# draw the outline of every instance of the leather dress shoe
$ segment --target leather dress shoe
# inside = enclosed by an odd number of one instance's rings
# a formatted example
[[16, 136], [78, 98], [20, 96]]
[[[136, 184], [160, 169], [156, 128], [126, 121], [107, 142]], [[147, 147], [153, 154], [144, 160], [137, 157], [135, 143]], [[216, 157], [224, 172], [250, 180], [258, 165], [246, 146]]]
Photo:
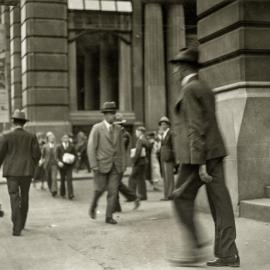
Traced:
[[96, 215], [97, 217], [96, 212], [95, 210], [91, 210], [90, 208], [89, 213], [90, 218], [95, 219], [96, 219]]
[[112, 218], [106, 218], [106, 222], [105, 220], [106, 223], [114, 225], [117, 224], [117, 221]]
[[138, 199], [137, 198], [134, 202], [134, 210], [138, 209], [140, 205], [140, 200]]
[[207, 262], [207, 266], [218, 267], [240, 267], [240, 257], [237, 255], [233, 256], [235, 257], [223, 258], [217, 258], [211, 261], [209, 261]]
[[21, 236], [21, 232], [19, 232], [13, 231], [12, 235], [15, 236]]

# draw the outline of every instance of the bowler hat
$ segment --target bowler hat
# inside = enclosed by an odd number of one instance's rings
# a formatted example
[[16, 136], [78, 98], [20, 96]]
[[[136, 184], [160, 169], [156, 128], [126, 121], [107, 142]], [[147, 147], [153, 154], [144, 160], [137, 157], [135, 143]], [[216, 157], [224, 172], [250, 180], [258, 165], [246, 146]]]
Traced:
[[118, 124], [122, 124], [126, 123], [126, 120], [124, 118], [122, 113], [118, 112], [117, 112], [115, 116], [115, 122], [113, 123]]
[[199, 65], [199, 52], [197, 48], [185, 48], [183, 49], [182, 49], [177, 53], [175, 57], [170, 60], [171, 63], [181, 63], [181, 62], [185, 63], [189, 63]]
[[162, 122], [164, 122], [168, 124], [169, 125], [171, 125], [171, 123], [169, 119], [165, 116], [161, 117], [161, 118], [159, 122], [159, 124], [160, 126]]
[[116, 103], [113, 101], [109, 102], [104, 102], [103, 107], [102, 105], [101, 111], [102, 113], [111, 112], [116, 112], [117, 110]]
[[29, 121], [26, 117], [25, 112], [21, 110], [17, 109], [16, 109], [13, 114], [12, 119], [19, 120], [27, 122]]

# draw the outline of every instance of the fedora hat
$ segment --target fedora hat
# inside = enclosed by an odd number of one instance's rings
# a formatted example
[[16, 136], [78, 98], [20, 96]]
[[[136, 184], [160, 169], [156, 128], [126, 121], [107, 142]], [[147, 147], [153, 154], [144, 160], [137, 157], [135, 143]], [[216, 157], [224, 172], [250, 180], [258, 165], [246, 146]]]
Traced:
[[27, 122], [29, 121], [26, 117], [25, 112], [21, 110], [17, 109], [16, 109], [13, 114], [12, 119], [19, 120]]
[[179, 51], [174, 58], [173, 58], [168, 62], [175, 63], [189, 63], [199, 65], [199, 52], [197, 48], [184, 48]]
[[117, 124], [123, 124], [127, 122], [124, 118], [122, 113], [118, 112], [117, 112], [115, 116], [115, 120], [114, 123]]
[[116, 112], [117, 110], [116, 103], [113, 101], [109, 102], [104, 102], [103, 107], [102, 105], [101, 111], [102, 113], [111, 112]]
[[139, 126], [139, 128], [138, 126], [136, 130], [141, 131], [143, 133], [147, 132], [146, 131], [145, 127], [141, 126]]
[[165, 116], [161, 117], [161, 119], [159, 120], [159, 124], [160, 126], [162, 122], [164, 122], [168, 124], [169, 125], [171, 125], [171, 123], [169, 119]]

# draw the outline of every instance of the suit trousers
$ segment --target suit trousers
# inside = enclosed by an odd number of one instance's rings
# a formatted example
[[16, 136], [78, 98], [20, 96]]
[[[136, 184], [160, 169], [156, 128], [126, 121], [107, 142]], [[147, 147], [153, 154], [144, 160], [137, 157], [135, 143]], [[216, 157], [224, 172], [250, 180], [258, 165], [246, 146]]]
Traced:
[[136, 195], [137, 193], [137, 197], [142, 200], [146, 200], [147, 198], [147, 191], [146, 186], [145, 175], [146, 171], [145, 170], [146, 168], [144, 164], [140, 164], [142, 165], [135, 165], [132, 167], [132, 171], [129, 180], [129, 189], [133, 191]]
[[120, 178], [119, 185], [119, 191], [117, 195], [117, 199], [116, 204], [114, 210], [117, 211], [121, 211], [121, 207], [120, 202], [119, 193], [125, 197], [129, 202], [134, 201], [137, 199], [136, 193], [129, 189], [122, 181], [123, 173]]
[[48, 185], [49, 190], [50, 188], [51, 193], [57, 193], [58, 188], [57, 185], [57, 177], [58, 169], [57, 165], [48, 165], [45, 170], [47, 183]]
[[70, 198], [74, 196], [73, 187], [72, 177], [73, 167], [71, 166], [65, 166], [65, 167], [60, 169], [60, 182], [61, 180], [60, 189], [60, 194], [61, 196], [65, 196], [66, 195], [66, 191], [65, 182], [67, 183], [67, 187], [68, 197]]
[[29, 192], [31, 181], [31, 177], [7, 177], [7, 185], [10, 198], [11, 210], [12, 214], [13, 230], [16, 233], [20, 233], [20, 232], [24, 227], [26, 222], [28, 210], [29, 202]]
[[[206, 185], [206, 190], [211, 212], [215, 226], [215, 256], [219, 258], [226, 258], [234, 256], [239, 253], [238, 252], [235, 241], [236, 237], [236, 232], [234, 215], [230, 196], [224, 180], [223, 159], [218, 157], [217, 159], [209, 160], [206, 164], [208, 173], [213, 177], [213, 181]], [[194, 221], [194, 202], [199, 189], [204, 184], [200, 179], [198, 172], [200, 166], [196, 165], [182, 164], [179, 172], [177, 184], [177, 188], [181, 186], [190, 176], [194, 180], [190, 183], [179, 197], [175, 198], [174, 203], [178, 218], [190, 234], [191, 240], [195, 246], [200, 247], [200, 241], [197, 227]]]
[[165, 199], [169, 199], [171, 197], [172, 193], [173, 192], [175, 187], [174, 178], [174, 163], [172, 162], [164, 162], [163, 160], [162, 165], [162, 170], [164, 185], [164, 197]]
[[118, 190], [119, 186], [119, 181], [122, 174], [118, 172], [114, 164], [112, 168], [109, 173], [94, 172], [94, 179], [95, 193], [99, 194], [98, 198], [92, 202], [92, 208], [95, 209], [97, 205], [97, 201], [99, 198], [105, 191], [107, 189], [108, 192], [107, 197], [106, 218], [111, 218], [113, 214], [114, 209], [117, 199]]

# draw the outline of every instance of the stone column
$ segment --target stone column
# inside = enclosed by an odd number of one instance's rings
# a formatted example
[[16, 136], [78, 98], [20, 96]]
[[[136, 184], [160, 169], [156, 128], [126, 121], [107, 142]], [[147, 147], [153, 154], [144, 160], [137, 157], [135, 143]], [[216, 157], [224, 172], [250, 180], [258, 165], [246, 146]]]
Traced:
[[169, 116], [172, 120], [175, 113], [173, 113], [175, 102], [180, 91], [179, 78], [177, 78], [177, 74], [173, 74], [173, 66], [168, 61], [174, 57], [180, 49], [186, 47], [186, 42], [185, 21], [184, 6], [182, 5], [172, 4], [168, 6], [167, 13], [166, 42], [167, 40], [167, 80], [168, 102], [168, 108]]
[[145, 4], [145, 36], [144, 40], [145, 54], [144, 68], [145, 80], [144, 88], [145, 94], [145, 122], [148, 129], [156, 129], [161, 116], [166, 114], [165, 68], [164, 44], [163, 27], [162, 9], [160, 4]]
[[203, 1], [197, 0], [197, 6], [200, 19], [198, 26], [198, 37], [201, 44], [201, 60], [205, 66], [200, 73], [201, 77], [206, 80], [216, 93], [217, 109], [219, 121], [229, 154], [225, 161], [226, 180], [232, 196], [234, 208], [237, 209], [238, 201], [264, 197], [264, 187], [270, 184], [269, 172], [270, 156], [269, 146], [270, 142], [270, 123], [269, 119], [270, 111], [270, 55], [269, 51], [270, 45], [270, 28], [266, 26], [270, 24], [270, 2], [261, 0], [255, 1]]
[[61, 136], [65, 132], [70, 131], [69, 114], [68, 83], [68, 52], [67, 29], [67, 5], [66, 0], [57, 1], [47, 0], [37, 0], [35, 1], [25, 0], [21, 2], [21, 15], [22, 27], [21, 31], [22, 41], [22, 73], [23, 105], [31, 122], [28, 124], [28, 128], [35, 132], [40, 130], [43, 131], [52, 130], [57, 136]]
[[1, 6], [1, 21], [4, 26], [5, 30], [5, 36], [6, 34], [5, 41], [5, 46], [4, 51], [5, 55], [5, 59], [4, 76], [5, 86], [8, 96], [8, 102], [9, 118], [12, 113], [11, 108], [11, 81], [10, 62], [10, 11], [9, 7], [5, 6]]
[[73, 111], [77, 111], [78, 109], [77, 94], [78, 96], [77, 87], [77, 62], [76, 41], [73, 41], [69, 43], [68, 48], [69, 68], [69, 102], [70, 110]]
[[132, 84], [131, 77], [131, 45], [126, 43], [122, 40], [120, 38], [119, 43], [119, 109], [122, 111], [131, 111], [132, 109], [132, 87], [131, 82]]
[[12, 7], [10, 9], [10, 47], [11, 79], [11, 99], [12, 111], [18, 108], [20, 109], [22, 106], [22, 81], [21, 76], [22, 78], [21, 69], [21, 27], [20, 10], [20, 6]]
[[108, 43], [108, 39], [105, 37], [101, 40], [100, 47], [100, 106], [102, 106], [104, 102], [108, 101], [117, 101], [115, 100], [114, 100], [113, 89], [112, 71], [111, 70], [110, 56], [111, 50]]
[[84, 100], [85, 110], [94, 110], [96, 102], [95, 97], [96, 96], [95, 94], [94, 75], [95, 77], [94, 69], [95, 67], [93, 61], [93, 52], [90, 51], [85, 54], [85, 58], [84, 65], [85, 69], [84, 78], [84, 91], [85, 95], [84, 96]]
[[137, 121], [142, 122], [144, 121], [144, 81], [143, 76], [144, 78], [143, 71], [143, 29], [142, 25], [143, 17], [143, 9], [142, 0], [137, 0], [133, 2], [132, 27], [132, 79], [133, 101], [133, 106]]

